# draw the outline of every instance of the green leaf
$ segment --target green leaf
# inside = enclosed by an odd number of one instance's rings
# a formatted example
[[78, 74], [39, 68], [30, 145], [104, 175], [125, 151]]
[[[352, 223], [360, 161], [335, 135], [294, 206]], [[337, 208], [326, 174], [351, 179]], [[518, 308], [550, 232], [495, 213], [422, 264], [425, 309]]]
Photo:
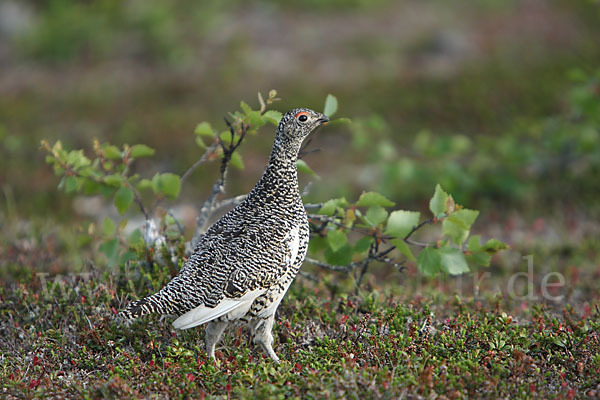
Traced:
[[152, 187], [152, 181], [148, 180], [150, 179], [145, 179], [139, 180], [141, 181], [137, 183], [137, 189], [140, 190], [144, 190], [151, 189]]
[[107, 159], [117, 159], [121, 158], [121, 152], [116, 146], [112, 145], [107, 145], [107, 144], [102, 146], [102, 152], [103, 156]]
[[386, 229], [385, 234], [394, 236], [400, 238], [404, 238], [419, 222], [420, 216], [419, 212], [406, 211], [402, 210], [392, 211], [388, 220]]
[[332, 117], [336, 112], [338, 108], [338, 102], [336, 97], [331, 94], [328, 94], [326, 98], [325, 103], [323, 114], [329, 117]]
[[153, 177], [151, 181], [152, 187], [152, 189], [155, 194], [159, 194], [161, 191], [160, 173], [156, 173]]
[[354, 247], [353, 251], [356, 253], [363, 253], [367, 251], [370, 247], [374, 240], [374, 238], [370, 236], [364, 236], [358, 240], [354, 245]]
[[207, 149], [207, 145], [205, 144], [203, 138], [199, 136], [198, 135], [195, 139], [196, 144], [202, 149]]
[[345, 232], [341, 230], [330, 230], [327, 234], [327, 240], [330, 248], [335, 252], [339, 251], [343, 247], [347, 245], [348, 243], [347, 237]]
[[438, 218], [442, 217], [446, 210], [447, 202], [449, 195], [443, 190], [439, 184], [435, 188], [434, 196], [430, 199], [430, 209], [434, 216], [434, 217]]
[[126, 227], [128, 223], [128, 219], [124, 219], [120, 221], [118, 226], [117, 228], [119, 233], [121, 233]]
[[460, 210], [456, 211], [449, 215], [446, 219], [447, 220], [451, 221], [465, 230], [469, 230], [479, 214], [479, 211], [475, 210], [465, 209]]
[[194, 131], [195, 134], [201, 136], [207, 136], [212, 137], [214, 136], [214, 132], [209, 122], [200, 122], [196, 127]]
[[269, 110], [264, 113], [262, 117], [264, 121], [272, 124], [276, 126], [278, 125], [283, 115], [279, 112], [274, 110]]
[[76, 176], [66, 176], [64, 180], [64, 184], [65, 192], [67, 193], [71, 193], [77, 191], [78, 191], [81, 186], [81, 182], [82, 183], [80, 179], [75, 177]]
[[386, 220], [388, 216], [388, 212], [384, 208], [380, 206], [370, 206], [367, 211], [365, 217], [370, 225], [376, 226], [382, 223]]
[[452, 213], [446, 218], [444, 220], [442, 224], [442, 230], [444, 234], [451, 238], [454, 243], [460, 246], [467, 238], [472, 225], [479, 214], [478, 210], [462, 209]]
[[246, 103], [247, 102], [241, 101], [240, 106], [243, 112], [248, 115], [251, 111], [252, 113], [252, 108]]
[[296, 162], [296, 166], [298, 171], [312, 176], [316, 176], [316, 173], [310, 168], [306, 162], [300, 159], [299, 158]]
[[487, 267], [489, 266], [491, 261], [492, 255], [485, 252], [477, 252], [469, 255], [467, 255], [467, 260], [471, 263], [473, 263], [482, 266]]
[[177, 198], [180, 192], [181, 187], [180, 184], [180, 176], [170, 173], [165, 173], [160, 175], [160, 192], [173, 199]]
[[155, 154], [155, 150], [148, 146], [143, 144], [137, 144], [132, 146], [130, 152], [130, 156], [134, 158], [139, 158], [152, 156]]
[[139, 246], [144, 244], [144, 239], [140, 229], [135, 229], [129, 236], [129, 238], [128, 238], [130, 246]]
[[347, 265], [352, 261], [352, 254], [353, 254], [351, 246], [348, 244], [346, 244], [337, 251], [333, 251], [331, 248], [327, 248], [324, 253], [325, 259], [329, 264], [342, 266]]
[[91, 163], [89, 159], [83, 154], [83, 150], [71, 150], [65, 158], [65, 162], [69, 165], [73, 166], [73, 168], [77, 170], [81, 167], [89, 165]]
[[100, 184], [95, 181], [91, 179], [84, 179], [83, 182], [83, 193], [86, 195], [94, 195], [99, 193], [100, 189]]
[[124, 214], [129, 208], [134, 198], [133, 192], [129, 187], [122, 186], [116, 191], [114, 199], [114, 203], [116, 207], [120, 214]]
[[482, 250], [493, 253], [495, 253], [501, 250], [505, 250], [509, 248], [510, 247], [506, 244], [497, 239], [490, 239], [482, 248]]
[[417, 266], [419, 270], [423, 273], [428, 276], [435, 276], [439, 272], [441, 264], [441, 256], [437, 248], [430, 247], [425, 247], [419, 254], [417, 258]]
[[368, 207], [373, 206], [390, 207], [395, 205], [395, 203], [388, 199], [380, 193], [374, 192], [363, 192], [357, 201], [356, 206], [363, 206]]
[[257, 128], [261, 127], [267, 123], [263, 120], [262, 116], [259, 111], [252, 111], [248, 113], [247, 123], [248, 122], [252, 127]]
[[397, 250], [411, 261], [412, 261], [414, 262], [418, 260], [416, 259], [407, 243], [404, 240], [400, 239], [394, 239], [390, 241], [394, 246], [395, 246]]
[[112, 174], [104, 177], [103, 180], [107, 185], [115, 187], [119, 187], [122, 186], [123, 181], [123, 177], [119, 174]]
[[441, 257], [441, 266], [443, 270], [451, 275], [459, 275], [470, 271], [462, 251], [458, 249], [450, 247], [443, 247], [439, 249], [439, 253]]
[[482, 249], [481, 242], [481, 236], [479, 235], [474, 235], [469, 238], [468, 244], [467, 242], [467, 249], [471, 252], [478, 252]]
[[137, 254], [135, 252], [131, 251], [125, 251], [119, 258], [119, 264], [125, 264], [130, 261], [134, 260], [137, 258]]
[[309, 251], [314, 254], [326, 249], [328, 246], [327, 240], [325, 237], [317, 236], [312, 238], [311, 238], [309, 242]]
[[228, 130], [220, 133], [219, 136], [220, 140], [227, 146], [231, 145], [232, 141], [231, 132]]
[[108, 240], [103, 243], [99, 246], [99, 251], [100, 251], [105, 254], [108, 260], [112, 263], [115, 257], [117, 256], [118, 252], [118, 246], [119, 242], [117, 237], [112, 239]]
[[347, 200], [344, 198], [339, 198], [337, 199], [331, 199], [325, 202], [323, 206], [321, 208], [318, 213], [323, 215], [332, 216], [333, 216], [338, 208], [342, 207], [346, 207], [348, 204]]
[[103, 220], [102, 224], [102, 228], [101, 228], [103, 236], [107, 238], [113, 236], [115, 231], [115, 225], [113, 221], [108, 217], [107, 217]]
[[234, 152], [231, 156], [230, 163], [232, 166], [238, 169], [242, 169], [244, 168], [244, 164], [243, 160], [241, 156], [238, 152]]
[[442, 224], [442, 230], [443, 234], [448, 236], [453, 242], [459, 246], [466, 240], [469, 234], [469, 230], [465, 230], [460, 226], [449, 220], [445, 219]]

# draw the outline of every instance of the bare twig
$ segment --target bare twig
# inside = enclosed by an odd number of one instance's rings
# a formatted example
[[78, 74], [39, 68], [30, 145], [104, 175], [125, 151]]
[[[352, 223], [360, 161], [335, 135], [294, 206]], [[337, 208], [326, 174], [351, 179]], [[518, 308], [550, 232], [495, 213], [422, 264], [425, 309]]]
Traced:
[[150, 217], [148, 212], [143, 204], [141, 197], [139, 193], [135, 187], [128, 182], [129, 189], [133, 191], [134, 196], [134, 200], [135, 202], [138, 206], [143, 214], [145, 218], [147, 221]]
[[363, 234], [363, 235], [372, 236], [372, 233], [360, 228], [357, 228], [353, 226], [347, 226], [340, 222], [335, 218], [317, 214], [308, 214], [309, 223], [312, 220], [321, 222], [330, 223], [341, 228]]
[[299, 272], [298, 270], [298, 275], [314, 282], [318, 282], [320, 281], [318, 278], [311, 274], [300, 270]]
[[309, 204], [304, 204], [305, 209], [308, 210], [319, 209], [323, 207], [324, 203], [307, 203]]
[[302, 197], [306, 196], [309, 194], [312, 187], [313, 182], [311, 181], [309, 181], [305, 186], [302, 191], [300, 195]]
[[[431, 245], [427, 243], [423, 243], [415, 241], [409, 239], [417, 230], [428, 224], [432, 224], [435, 219], [431, 218], [423, 221], [417, 225], [413, 226], [410, 232], [402, 239], [408, 244], [416, 245], [422, 247], [427, 247]], [[391, 252], [397, 247], [392, 246], [391, 247], [382, 252], [378, 254], [381, 258], [385, 256]]]
[[375, 255], [378, 250], [378, 241], [374, 240], [371, 244], [369, 248], [368, 257], [361, 262], [360, 274], [356, 282], [356, 293], [357, 295], [364, 276], [365, 275], [371, 261], [375, 259]]
[[435, 219], [431, 218], [430, 219], [423, 221], [417, 225], [415, 225], [412, 229], [404, 238], [405, 242], [406, 241], [412, 236], [412, 234], [425, 225], [430, 224], [431, 224], [435, 221], [433, 220]]
[[210, 145], [199, 159], [191, 166], [186, 170], [182, 176], [181, 175], [180, 182], [182, 183], [188, 178], [190, 174], [202, 164], [207, 161], [209, 157], [213, 154], [216, 149], [218, 145], [216, 141]]
[[219, 210], [224, 208], [237, 206], [245, 200], [247, 196], [246, 194], [242, 195], [241, 195], [220, 201], [215, 204], [214, 205], [211, 211], [212, 212]]
[[301, 159], [305, 156], [312, 153], [321, 151], [319, 150], [321, 149], [307, 150], [309, 151], [306, 150], [311, 143], [314, 137], [316, 131], [315, 129], [304, 142], [301, 146], [300, 150], [299, 151], [298, 158]]
[[196, 222], [196, 230], [194, 236], [192, 240], [192, 246], [195, 247], [200, 237], [204, 230], [204, 227], [210, 216], [217, 194], [223, 191], [224, 187], [225, 180], [224, 173], [221, 178], [218, 179], [213, 186], [209, 195], [209, 196], [202, 206], [201, 210]]
[[195, 233], [191, 243], [193, 248], [195, 248], [203, 233], [205, 225], [214, 209], [216, 198], [219, 193], [223, 193], [226, 181], [226, 177], [230, 161], [233, 154], [241, 144], [244, 139], [249, 128], [250, 127], [242, 122], [239, 123], [239, 137], [235, 141], [236, 129], [230, 121], [225, 118], [225, 122], [229, 129], [231, 137], [229, 145], [225, 144], [219, 137], [216, 142], [221, 148], [223, 152], [220, 170], [221, 175], [212, 188], [208, 198], [204, 203], [200, 211], [200, 214], [197, 220]]
[[401, 272], [406, 269], [403, 262], [398, 262], [392, 259], [385, 257], [383, 257], [378, 254], [374, 256], [376, 260], [393, 266]]
[[333, 271], [340, 272], [344, 272], [346, 273], [351, 271], [361, 264], [362, 263], [353, 263], [349, 264], [346, 266], [338, 266], [329, 264], [309, 257], [305, 257], [305, 261], [310, 263], [321, 268]]
[[174, 215], [170, 209], [168, 212], [168, 213], [173, 219], [174, 220], [177, 227], [181, 235], [185, 234], [184, 233], [184, 229], [180, 222]]

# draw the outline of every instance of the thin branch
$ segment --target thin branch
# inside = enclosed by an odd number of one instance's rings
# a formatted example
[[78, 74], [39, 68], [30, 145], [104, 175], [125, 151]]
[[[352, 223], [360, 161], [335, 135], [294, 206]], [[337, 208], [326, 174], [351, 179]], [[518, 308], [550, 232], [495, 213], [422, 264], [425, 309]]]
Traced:
[[181, 175], [180, 182], [182, 183], [188, 178], [190, 174], [202, 164], [207, 161], [208, 158], [213, 154], [217, 147], [217, 142], [215, 141], [210, 145], [199, 159], [191, 166], [186, 170], [182, 176]]
[[316, 131], [315, 129], [304, 142], [301, 146], [298, 157], [300, 159], [309, 154], [320, 151], [320, 149], [309, 150], [309, 151], [306, 150], [311, 143], [314, 137]]
[[[409, 239], [417, 230], [428, 224], [432, 224], [435, 219], [431, 218], [423, 221], [417, 225], [413, 226], [411, 230], [403, 239], [405, 243], [423, 247], [427, 247], [431, 245], [427, 243], [423, 243], [415, 241]], [[381, 258], [393, 251], [397, 247], [392, 245], [391, 247], [382, 252], [378, 254]]]
[[224, 208], [237, 206], [245, 200], [247, 196], [246, 194], [242, 195], [238, 195], [238, 196], [223, 200], [216, 203], [214, 205], [211, 211], [211, 213], [220, 209]]
[[306, 210], [319, 209], [323, 207], [324, 203], [307, 203], [309, 204], [304, 204], [304, 207]]
[[313, 182], [311, 181], [309, 181], [303, 189], [300, 195], [302, 197], [304, 197], [308, 195], [309, 194], [312, 187]]
[[239, 137], [237, 141], [235, 139], [235, 129], [232, 123], [225, 118], [225, 122], [230, 130], [231, 138], [231, 143], [227, 146], [222, 140], [218, 139], [216, 143], [222, 148], [223, 153], [220, 170], [221, 175], [212, 188], [208, 198], [203, 205], [196, 223], [196, 230], [192, 242], [192, 246], [194, 249], [202, 235], [206, 223], [214, 210], [215, 203], [217, 195], [224, 192], [224, 190], [228, 168], [232, 155], [241, 144], [249, 128], [250, 127], [242, 122], [241, 121], [239, 131]]
[[378, 250], [378, 241], [374, 240], [371, 244], [369, 248], [368, 256], [361, 263], [361, 267], [359, 276], [356, 282], [356, 293], [357, 295], [364, 276], [365, 275], [371, 261], [371, 260], [375, 259], [375, 254]]
[[311, 274], [301, 270], [299, 272], [298, 270], [298, 275], [309, 280], [314, 282], [318, 282], [320, 281], [318, 278]]
[[179, 231], [181, 235], [183, 235], [185, 231], [179, 220], [175, 217], [171, 210], [169, 210], [168, 213], [173, 219], [175, 222], [176, 226], [177, 226]]
[[375, 260], [388, 264], [393, 266], [401, 272], [405, 270], [406, 268], [403, 262], [398, 262], [392, 259], [385, 257], [383, 257], [378, 254], [376, 255], [375, 256]]
[[404, 237], [404, 240], [407, 241], [410, 237], [412, 234], [425, 225], [430, 224], [431, 224], [435, 221], [433, 220], [435, 219], [431, 218], [430, 219], [423, 221], [417, 225], [413, 226], [412, 230]]
[[361, 264], [359, 263], [352, 263], [345, 266], [338, 266], [329, 264], [309, 257], [305, 257], [305, 261], [310, 263], [321, 268], [333, 271], [340, 272], [344, 272], [346, 273], [351, 271]]
[[141, 197], [139, 193], [135, 187], [128, 182], [127, 183], [129, 187], [132, 191], [134, 195], [134, 200], [135, 202], [138, 206], [143, 214], [145, 218], [146, 221], [150, 218], [148, 212], [143, 204]]
[[368, 236], [372, 236], [372, 233], [360, 228], [356, 228], [353, 226], [349, 227], [340, 222], [333, 217], [329, 217], [324, 215], [314, 214], [308, 214], [308, 218], [310, 223], [310, 220], [314, 220], [322, 222], [330, 223], [344, 229], [360, 233]]
[[209, 196], [202, 206], [201, 210], [196, 222], [196, 230], [194, 236], [192, 240], [192, 248], [196, 246], [202, 234], [205, 225], [209, 218], [217, 194], [223, 191], [224, 187], [225, 180], [224, 173], [222, 173], [221, 178], [218, 179], [213, 186], [209, 195]]
[[[83, 176], [71, 166], [64, 162], [57, 153], [52, 151], [53, 150], [47, 149], [53, 156], [60, 165], [63, 168], [69, 173], [65, 175], [77, 176], [76, 177], [89, 179], [99, 184], [104, 184], [105, 182], [100, 178], [92, 175], [88, 176]], [[135, 203], [136, 203], [147, 220], [149, 219], [149, 214], [145, 207], [143, 203], [140, 195], [136, 188], [128, 181], [125, 175], [125, 171], [128, 169], [129, 163], [127, 161], [125, 170], [122, 175], [126, 184], [134, 195], [134, 199]], [[103, 162], [103, 158], [101, 158], [101, 162]]]

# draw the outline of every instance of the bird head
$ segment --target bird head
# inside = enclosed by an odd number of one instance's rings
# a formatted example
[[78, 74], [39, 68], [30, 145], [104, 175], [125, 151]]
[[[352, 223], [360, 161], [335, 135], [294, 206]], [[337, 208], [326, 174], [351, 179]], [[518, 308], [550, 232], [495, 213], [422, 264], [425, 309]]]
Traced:
[[282, 118], [278, 126], [277, 132], [282, 139], [286, 139], [296, 143], [300, 143], [317, 127], [324, 123], [328, 122], [329, 118], [325, 115], [306, 108], [296, 108], [286, 113]]

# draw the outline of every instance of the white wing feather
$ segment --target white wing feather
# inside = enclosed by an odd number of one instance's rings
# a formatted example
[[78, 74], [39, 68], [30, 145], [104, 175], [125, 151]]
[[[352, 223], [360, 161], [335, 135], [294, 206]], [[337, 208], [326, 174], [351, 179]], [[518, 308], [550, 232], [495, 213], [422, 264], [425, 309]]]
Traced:
[[178, 318], [173, 323], [173, 327], [177, 329], [188, 329], [205, 323], [229, 313], [240, 307], [250, 307], [253, 301], [265, 291], [264, 289], [258, 289], [247, 293], [241, 297], [236, 299], [223, 299], [216, 307], [212, 308], [201, 305], [189, 311]]

